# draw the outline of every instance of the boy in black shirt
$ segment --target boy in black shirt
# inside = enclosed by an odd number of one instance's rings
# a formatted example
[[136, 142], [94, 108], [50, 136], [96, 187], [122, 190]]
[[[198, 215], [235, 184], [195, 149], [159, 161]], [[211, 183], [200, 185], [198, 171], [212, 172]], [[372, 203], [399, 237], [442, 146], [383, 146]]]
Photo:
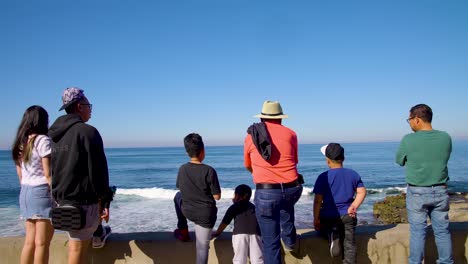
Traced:
[[236, 187], [233, 200], [234, 204], [229, 207], [220, 225], [215, 233], [213, 233], [213, 237], [218, 237], [234, 218], [234, 226], [232, 238], [232, 242], [234, 253], [233, 263], [246, 264], [247, 262], [247, 257], [250, 257], [250, 263], [255, 264], [263, 263], [262, 245], [259, 228], [255, 213], [255, 205], [249, 201], [252, 193], [251, 187], [243, 184]]
[[174, 232], [175, 237], [182, 241], [189, 241], [187, 218], [195, 224], [196, 245], [197, 257], [196, 264], [203, 264], [208, 262], [209, 244], [210, 242], [212, 229], [217, 219], [217, 209], [215, 200], [221, 199], [221, 190], [216, 172], [212, 167], [202, 163], [205, 157], [205, 153], [204, 144], [201, 136], [195, 133], [191, 133], [184, 138], [184, 145], [187, 153], [191, 160], [179, 168], [177, 179], [176, 186], [180, 191], [176, 194], [174, 200], [178, 221], [177, 228]]

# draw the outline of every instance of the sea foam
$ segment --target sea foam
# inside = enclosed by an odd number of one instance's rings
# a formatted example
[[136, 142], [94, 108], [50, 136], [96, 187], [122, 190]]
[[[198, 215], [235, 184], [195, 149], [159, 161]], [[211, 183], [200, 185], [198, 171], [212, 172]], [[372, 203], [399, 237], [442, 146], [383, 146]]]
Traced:
[[[173, 199], [178, 190], [174, 189], [167, 189], [161, 188], [154, 187], [150, 188], [132, 188], [130, 189], [118, 188], [116, 194], [119, 195], [129, 195], [138, 196], [150, 199]], [[221, 193], [222, 199], [229, 199], [233, 198], [234, 194], [234, 189], [230, 188], [221, 188]], [[303, 189], [302, 195], [311, 195], [313, 188], [305, 187]], [[252, 190], [252, 196], [253, 198], [256, 190]]]

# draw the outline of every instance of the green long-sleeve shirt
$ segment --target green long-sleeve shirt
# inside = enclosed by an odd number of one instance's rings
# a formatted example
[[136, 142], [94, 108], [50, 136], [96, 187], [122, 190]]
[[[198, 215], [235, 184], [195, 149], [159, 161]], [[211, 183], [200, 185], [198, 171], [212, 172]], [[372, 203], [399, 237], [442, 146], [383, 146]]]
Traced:
[[408, 184], [419, 186], [428, 186], [445, 183], [449, 180], [447, 164], [451, 154], [452, 146], [451, 138], [445, 131], [431, 130], [425, 130], [405, 135], [402, 140], [396, 155], [396, 163], [406, 167], [406, 180]]

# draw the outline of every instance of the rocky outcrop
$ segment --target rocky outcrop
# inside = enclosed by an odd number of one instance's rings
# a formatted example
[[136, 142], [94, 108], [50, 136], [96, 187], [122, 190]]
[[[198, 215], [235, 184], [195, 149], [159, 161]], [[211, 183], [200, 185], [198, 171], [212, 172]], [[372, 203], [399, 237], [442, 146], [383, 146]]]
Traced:
[[388, 224], [407, 223], [406, 198], [406, 194], [402, 194], [398, 195], [392, 196], [388, 196], [382, 201], [376, 202], [373, 207], [373, 213], [378, 223]]
[[[374, 216], [378, 224], [389, 224], [408, 223], [407, 217], [406, 204], [406, 194], [399, 194], [401, 195], [388, 196], [383, 200], [374, 204], [373, 211]], [[450, 204], [449, 217], [450, 221], [468, 221], [468, 193], [449, 193], [450, 200]]]

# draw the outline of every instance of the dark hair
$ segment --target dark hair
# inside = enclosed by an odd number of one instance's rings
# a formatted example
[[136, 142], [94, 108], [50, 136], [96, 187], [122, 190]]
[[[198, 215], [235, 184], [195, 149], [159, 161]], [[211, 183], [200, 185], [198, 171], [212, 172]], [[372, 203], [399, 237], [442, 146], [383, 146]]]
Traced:
[[432, 110], [428, 105], [424, 104], [420, 104], [413, 106], [410, 110], [410, 114], [412, 118], [415, 117], [417, 117], [421, 119], [426, 122], [431, 123], [432, 121], [433, 114]]
[[187, 154], [188, 152], [189, 157], [198, 157], [200, 154], [204, 149], [204, 144], [202, 138], [199, 134], [193, 133], [187, 135], [184, 139], [184, 144]]
[[79, 103], [82, 104], [80, 103], [85, 103], [87, 102], [83, 99], [85, 98], [80, 98], [82, 99], [77, 100], [71, 104], [67, 107], [65, 108], [65, 112], [68, 114], [72, 113], [76, 113], [77, 112], [76, 108]]
[[12, 157], [17, 165], [21, 164], [21, 161], [28, 162], [30, 158], [32, 147], [35, 139], [29, 140], [29, 135], [34, 134], [42, 135], [46, 135], [48, 131], [48, 119], [49, 119], [47, 111], [42, 107], [37, 105], [33, 105], [26, 109], [20, 124], [18, 128], [15, 140], [12, 147]]
[[75, 102], [73, 103], [67, 107], [66, 106], [65, 111], [67, 114], [74, 113], [75, 106], [76, 106], [78, 102]]
[[242, 184], [240, 185], [238, 185], [235, 189], [235, 194], [239, 195], [241, 197], [246, 200], [250, 200], [252, 194], [252, 190], [248, 185]]

